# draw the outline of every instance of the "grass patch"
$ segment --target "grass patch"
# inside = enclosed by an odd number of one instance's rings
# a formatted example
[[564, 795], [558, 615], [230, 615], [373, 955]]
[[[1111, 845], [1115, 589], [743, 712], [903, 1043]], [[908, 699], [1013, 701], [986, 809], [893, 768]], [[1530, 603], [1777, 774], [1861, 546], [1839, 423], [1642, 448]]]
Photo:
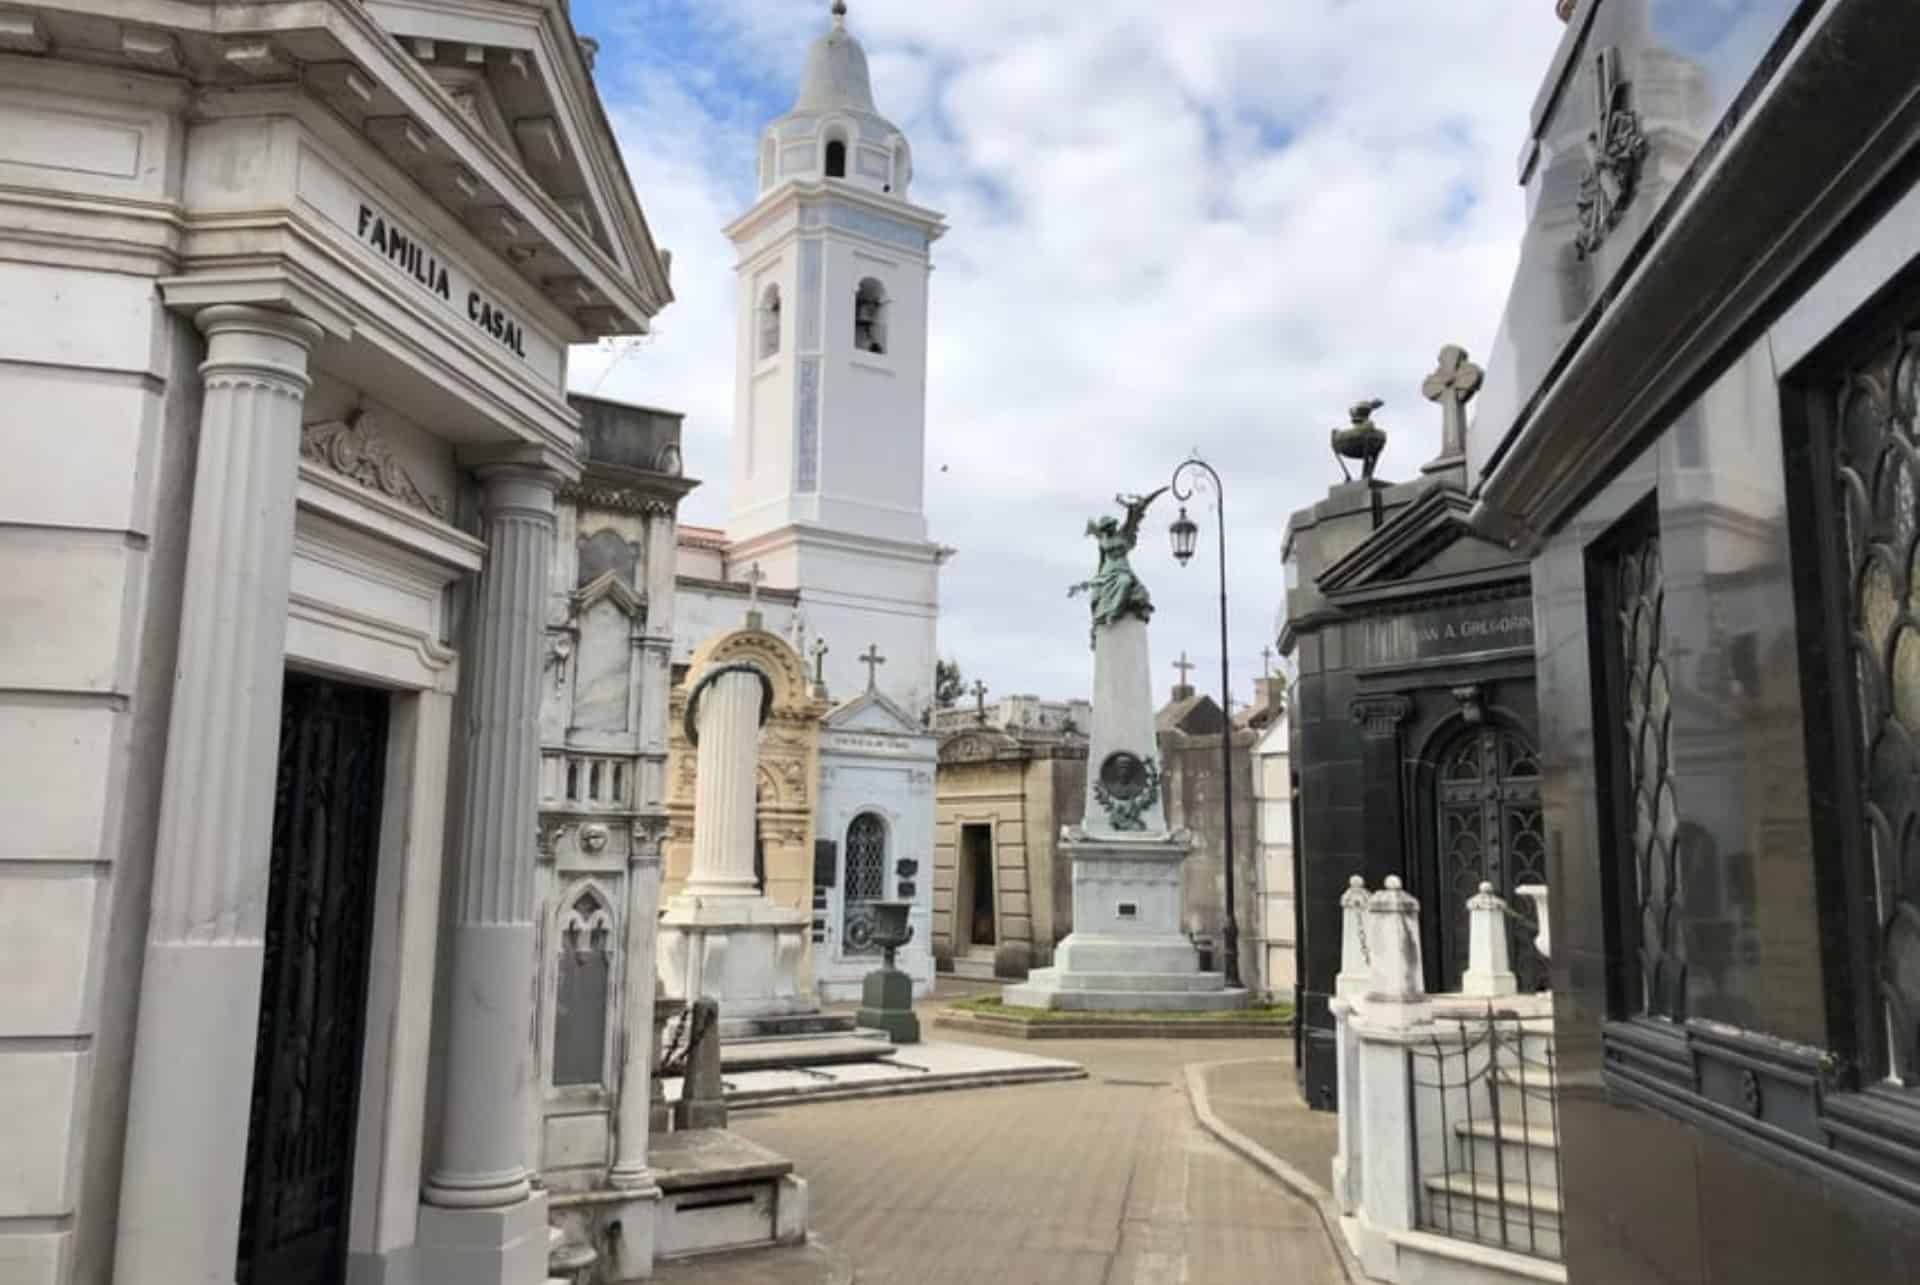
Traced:
[[1004, 1004], [999, 996], [981, 995], [952, 1001], [946, 1006], [954, 1010], [1019, 1022], [1068, 1022], [1080, 1024], [1156, 1022], [1175, 1023], [1198, 1023], [1242, 1022], [1281, 1025], [1291, 1022], [1294, 1013], [1291, 1003], [1252, 1007], [1236, 1010], [1189, 1012], [1109, 1010], [1092, 1011], [1045, 1009]]

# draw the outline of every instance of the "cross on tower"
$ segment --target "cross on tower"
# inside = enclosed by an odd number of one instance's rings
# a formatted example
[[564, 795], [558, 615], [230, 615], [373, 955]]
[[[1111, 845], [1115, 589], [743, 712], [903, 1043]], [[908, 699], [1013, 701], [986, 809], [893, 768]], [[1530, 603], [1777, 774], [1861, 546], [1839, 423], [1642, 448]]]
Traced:
[[969, 690], [976, 698], [976, 713], [978, 721], [985, 723], [985, 711], [984, 698], [989, 689], [983, 681], [977, 679]]
[[1441, 406], [1443, 412], [1442, 459], [1464, 454], [1466, 425], [1465, 406], [1480, 389], [1484, 376], [1483, 370], [1469, 360], [1466, 350], [1456, 345], [1446, 345], [1439, 353], [1437, 368], [1422, 383], [1423, 396]]
[[869, 669], [869, 691], [875, 690], [877, 686], [877, 666], [886, 663], [886, 659], [878, 653], [877, 644], [870, 644], [866, 652], [858, 657], [859, 661], [867, 665]]
[[810, 652], [814, 660], [814, 681], [816, 685], [824, 686], [824, 658], [830, 649], [824, 639], [816, 639], [810, 648]]
[[1184, 649], [1178, 659], [1172, 666], [1181, 673], [1180, 685], [1184, 687], [1190, 686], [1190, 672], [1198, 666], [1189, 661]]
[[1261, 653], [1263, 664], [1263, 677], [1272, 677], [1272, 665], [1273, 649], [1269, 646], [1262, 648]]

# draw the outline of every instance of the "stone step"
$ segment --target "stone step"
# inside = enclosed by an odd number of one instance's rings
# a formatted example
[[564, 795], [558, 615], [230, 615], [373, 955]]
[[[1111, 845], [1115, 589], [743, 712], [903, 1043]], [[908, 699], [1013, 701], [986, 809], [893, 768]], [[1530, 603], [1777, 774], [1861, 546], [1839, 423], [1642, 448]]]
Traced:
[[851, 1027], [848, 1034], [815, 1035], [785, 1039], [757, 1039], [749, 1042], [723, 1043], [721, 1047], [722, 1074], [779, 1067], [820, 1066], [882, 1060], [894, 1055], [896, 1048], [884, 1033], [858, 1034]]
[[719, 1027], [722, 1040], [727, 1043], [757, 1039], [782, 1039], [813, 1034], [842, 1034], [850, 1032], [855, 1028], [854, 1018], [846, 1013], [813, 1012], [809, 1013], [755, 1017], [721, 1017]]
[[1139, 991], [1166, 992], [1212, 992], [1224, 989], [1224, 975], [1214, 972], [1146, 973], [1100, 973], [1060, 972], [1053, 980], [1062, 990]]
[[1545, 1125], [1502, 1119], [1497, 1130], [1491, 1120], [1455, 1121], [1453, 1127], [1456, 1143], [1457, 1164], [1487, 1178], [1501, 1172], [1510, 1180], [1558, 1191], [1557, 1139], [1554, 1131]]
[[[805, 1232], [804, 1186], [793, 1178], [790, 1160], [725, 1130], [695, 1129], [665, 1135], [651, 1148], [654, 1173], [661, 1190], [656, 1257], [667, 1260], [767, 1245]], [[797, 1199], [798, 1208], [782, 1208]]]
[[952, 975], [963, 979], [983, 981], [992, 981], [997, 980], [994, 969], [994, 956], [990, 953], [982, 955], [969, 954], [954, 956], [952, 963]]
[[1060, 989], [1053, 985], [1029, 983], [1006, 988], [1002, 996], [1007, 1005], [1070, 1011], [1134, 1011], [1201, 1012], [1227, 1011], [1245, 1008], [1249, 1002], [1249, 992], [1242, 987], [1207, 991], [1121, 990], [1078, 990]]
[[1561, 1204], [1557, 1191], [1537, 1185], [1530, 1189], [1522, 1182], [1510, 1179], [1503, 1187], [1490, 1176], [1455, 1173], [1425, 1177], [1422, 1225], [1427, 1230], [1557, 1261], [1563, 1254]]

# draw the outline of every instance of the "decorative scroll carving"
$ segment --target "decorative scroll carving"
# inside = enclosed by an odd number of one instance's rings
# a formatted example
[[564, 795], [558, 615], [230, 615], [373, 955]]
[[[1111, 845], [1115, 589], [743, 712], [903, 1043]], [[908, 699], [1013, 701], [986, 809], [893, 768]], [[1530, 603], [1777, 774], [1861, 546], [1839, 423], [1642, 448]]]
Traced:
[[1635, 194], [1648, 143], [1637, 113], [1631, 107], [1631, 85], [1619, 77], [1619, 50], [1609, 47], [1597, 53], [1594, 64], [1595, 124], [1585, 141], [1589, 164], [1581, 179], [1577, 202], [1578, 229], [1574, 243], [1576, 253], [1583, 261], [1596, 251], [1620, 220]]
[[1349, 711], [1351, 719], [1361, 727], [1363, 735], [1369, 738], [1392, 736], [1413, 710], [1411, 701], [1403, 696], [1389, 695], [1357, 698], [1350, 704]]
[[364, 424], [364, 412], [356, 409], [344, 420], [323, 421], [302, 428], [301, 456], [365, 487], [444, 521], [449, 513], [445, 499], [424, 493], [376, 432]]
[[670, 515], [675, 512], [676, 502], [639, 489], [596, 485], [585, 482], [563, 484], [557, 491], [558, 500], [599, 509], [648, 515]]

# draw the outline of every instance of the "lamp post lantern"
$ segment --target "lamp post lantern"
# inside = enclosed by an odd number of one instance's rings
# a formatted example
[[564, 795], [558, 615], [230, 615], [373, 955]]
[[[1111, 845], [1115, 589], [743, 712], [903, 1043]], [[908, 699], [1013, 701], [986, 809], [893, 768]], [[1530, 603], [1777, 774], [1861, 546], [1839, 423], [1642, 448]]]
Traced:
[[1225, 921], [1222, 929], [1224, 982], [1229, 987], [1241, 986], [1235, 901], [1235, 870], [1232, 779], [1233, 775], [1233, 727], [1231, 719], [1230, 680], [1225, 560], [1224, 492], [1218, 473], [1195, 453], [1175, 468], [1170, 484], [1175, 499], [1184, 503], [1169, 530], [1174, 556], [1184, 567], [1194, 554], [1199, 526], [1189, 517], [1184, 502], [1194, 496], [1195, 473], [1203, 473], [1209, 478], [1215, 499], [1218, 553], [1222, 731], [1224, 882]]

